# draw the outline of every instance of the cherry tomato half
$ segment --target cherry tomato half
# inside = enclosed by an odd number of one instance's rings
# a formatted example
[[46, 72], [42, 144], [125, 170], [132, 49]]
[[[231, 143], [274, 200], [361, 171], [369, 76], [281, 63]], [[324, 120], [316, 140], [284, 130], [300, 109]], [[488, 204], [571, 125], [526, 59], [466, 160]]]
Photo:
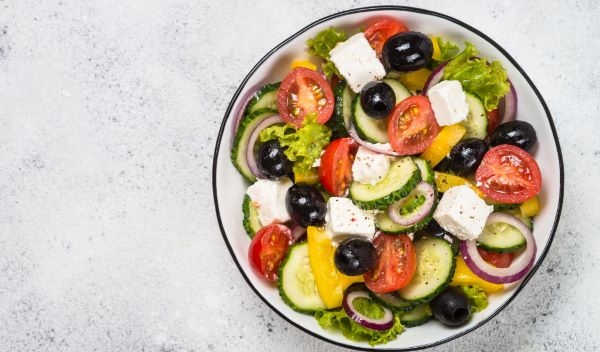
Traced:
[[333, 112], [334, 104], [334, 99], [332, 90], [329, 84], [321, 74], [313, 70], [302, 67], [296, 67], [285, 77], [280, 86], [278, 92], [278, 111], [283, 120], [300, 128], [304, 119], [308, 113], [317, 113], [317, 122], [323, 124], [330, 118]]
[[534, 196], [540, 192], [542, 184], [542, 177], [538, 164], [529, 153], [515, 146], [505, 144], [491, 148], [485, 155], [480, 165], [475, 173], [475, 177], [478, 187], [484, 194], [488, 198], [496, 202], [509, 204], [520, 203]]
[[277, 280], [277, 273], [279, 266], [284, 258], [289, 247], [293, 242], [293, 237], [289, 228], [280, 224], [271, 224], [260, 229], [253, 238], [248, 250], [248, 258], [252, 269], [257, 275], [263, 277], [269, 281], [274, 282]]
[[430, 146], [440, 130], [440, 128], [436, 120], [430, 103], [427, 97], [417, 95], [409, 97], [397, 104], [390, 116], [388, 123], [388, 136], [393, 150], [404, 155], [411, 155], [421, 153]]
[[319, 179], [326, 191], [332, 195], [340, 197], [344, 195], [352, 180], [352, 166], [358, 147], [358, 145], [354, 139], [348, 137], [335, 140], [325, 148], [320, 160], [319, 173]]
[[409, 30], [405, 24], [398, 20], [391, 18], [384, 18], [368, 26], [364, 32], [365, 37], [369, 42], [371, 46], [377, 53], [377, 55], [381, 57], [383, 47], [388, 38], [398, 33], [405, 32]]
[[373, 243], [376, 249], [377, 257], [377, 262], [372, 270], [364, 274], [365, 284], [372, 291], [376, 293], [385, 293], [397, 290], [407, 285], [414, 275], [416, 268], [416, 256], [412, 242], [407, 234], [391, 235], [381, 233], [374, 238]]
[[490, 134], [497, 128], [501, 121], [500, 120], [498, 109], [494, 109], [494, 110], [487, 112], [488, 122], [487, 132]]
[[508, 268], [512, 263], [514, 257], [514, 253], [499, 253], [488, 251], [478, 247], [478, 251], [481, 257], [487, 262], [499, 268]]

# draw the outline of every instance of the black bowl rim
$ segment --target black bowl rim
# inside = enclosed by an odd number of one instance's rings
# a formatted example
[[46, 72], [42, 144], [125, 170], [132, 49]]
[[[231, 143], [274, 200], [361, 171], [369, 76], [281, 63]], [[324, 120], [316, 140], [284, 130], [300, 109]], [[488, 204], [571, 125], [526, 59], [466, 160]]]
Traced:
[[356, 8], [335, 13], [317, 20], [303, 28], [289, 37], [272, 49], [264, 56], [259, 61], [250, 71], [243, 80], [233, 96], [228, 106], [223, 119], [216, 142], [213, 158], [212, 183], [214, 201], [216, 214], [220, 230], [227, 247], [237, 267], [245, 280], [255, 293], [265, 304], [286, 321], [297, 328], [319, 339], [341, 347], [362, 351], [378, 351], [387, 350], [384, 348], [366, 348], [349, 345], [335, 341], [305, 328], [295, 323], [284, 314], [269, 303], [252, 284], [242, 269], [228, 240], [221, 220], [217, 194], [216, 179], [217, 162], [221, 141], [226, 123], [235, 102], [248, 80], [263, 63], [268, 58], [285, 45], [303, 33], [315, 26], [331, 19], [357, 13], [386, 10], [393, 10], [430, 15], [444, 19], [459, 25], [486, 40], [504, 55], [517, 69], [533, 90], [542, 105], [551, 128], [558, 154], [560, 173], [560, 179], [559, 202], [549, 240], [543, 250], [540, 258], [523, 280], [509, 299], [491, 315], [473, 327], [433, 343], [401, 349], [393, 349], [397, 351], [412, 351], [441, 345], [476, 330], [492, 319], [511, 303], [529, 281], [540, 266], [548, 252], [553, 241], [559, 221], [563, 203], [564, 183], [564, 171], [562, 154], [556, 129], [549, 109], [541, 94], [530, 78], [512, 56], [496, 42], [482, 32], [459, 20], [447, 15], [425, 9], [405, 6], [385, 5]]

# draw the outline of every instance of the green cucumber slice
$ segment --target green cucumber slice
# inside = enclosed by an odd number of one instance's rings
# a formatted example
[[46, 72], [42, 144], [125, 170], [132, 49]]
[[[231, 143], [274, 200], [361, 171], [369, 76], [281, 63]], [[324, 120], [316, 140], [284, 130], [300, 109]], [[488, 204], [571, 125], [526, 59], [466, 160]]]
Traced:
[[415, 327], [423, 324], [429, 321], [433, 316], [431, 309], [428, 303], [424, 303], [415, 307], [414, 309], [408, 312], [401, 315], [400, 318], [401, 323], [407, 327]]
[[369, 291], [370, 296], [377, 302], [382, 305], [394, 311], [403, 312], [409, 311], [413, 309], [414, 305], [402, 299], [395, 294], [391, 293], [377, 294]]
[[260, 88], [254, 95], [250, 101], [249, 101], [245, 110], [245, 114], [249, 115], [257, 111], [257, 110], [266, 108], [273, 109], [277, 109], [277, 99], [278, 89], [280, 85], [280, 82], [276, 82], [278, 83], [268, 84]]
[[477, 239], [478, 245], [484, 249], [489, 251], [502, 253], [518, 251], [526, 245], [526, 240], [523, 234], [515, 227], [509, 224], [501, 222], [494, 222], [496, 223], [487, 224], [480, 235]]
[[243, 226], [250, 238], [253, 238], [256, 233], [260, 230], [262, 226], [258, 216], [258, 212], [252, 204], [251, 198], [247, 195], [245, 195], [242, 206], [243, 216]]
[[487, 112], [481, 100], [473, 94], [466, 93], [466, 101], [469, 107], [469, 112], [466, 119], [459, 124], [466, 128], [466, 132], [462, 139], [473, 138], [483, 139], [487, 137], [487, 131], [488, 121]]

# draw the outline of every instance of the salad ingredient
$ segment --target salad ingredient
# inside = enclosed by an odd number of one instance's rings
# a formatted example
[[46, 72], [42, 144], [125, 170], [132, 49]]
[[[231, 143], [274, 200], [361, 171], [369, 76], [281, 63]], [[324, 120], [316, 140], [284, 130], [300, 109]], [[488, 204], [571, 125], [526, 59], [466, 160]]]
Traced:
[[326, 307], [317, 290], [314, 276], [310, 264], [308, 242], [303, 242], [291, 246], [286, 257], [280, 265], [278, 285], [280, 295], [284, 301], [293, 309], [300, 312], [312, 312]]
[[234, 114], [235, 118], [232, 131], [232, 141], [234, 140], [242, 118], [253, 113], [259, 109], [265, 108], [276, 109], [277, 99], [277, 90], [280, 84], [278, 81], [277, 83], [269, 84], [262, 86], [254, 86], [248, 89], [244, 96], [240, 100], [242, 103], [238, 105]]
[[297, 67], [302, 67], [316, 71], [317, 70], [317, 66], [311, 62], [307, 60], [296, 60], [291, 63], [290, 68], [293, 69]]
[[413, 226], [422, 221], [432, 213], [435, 206], [435, 190], [431, 184], [421, 181], [409, 195], [388, 207], [387, 214], [392, 221], [403, 226]]
[[465, 178], [458, 176], [446, 173], [435, 171], [434, 174], [436, 187], [438, 191], [443, 193], [447, 191], [451, 188], [457, 186], [465, 185], [472, 189], [480, 198], [483, 198], [484, 196], [477, 186], [475, 186], [472, 182]]
[[426, 150], [433, 142], [439, 132], [440, 128], [434, 117], [430, 102], [426, 97], [420, 96], [411, 96], [400, 102], [393, 111], [389, 119], [388, 126], [388, 135], [390, 143], [394, 151], [407, 155], [417, 154]]
[[462, 256], [458, 256], [456, 260], [456, 269], [454, 275], [450, 284], [453, 286], [462, 285], [476, 285], [480, 287], [487, 293], [495, 293], [504, 290], [504, 285], [492, 283], [484, 280], [471, 271], [465, 262]]
[[464, 176], [473, 174], [481, 162], [488, 149], [487, 145], [483, 140], [475, 138], [468, 138], [463, 140], [453, 147], [448, 156], [448, 168], [457, 175]]
[[532, 217], [538, 215], [540, 211], [540, 206], [537, 195], [525, 201], [519, 206], [520, 214], [523, 217]]
[[260, 134], [260, 140], [263, 142], [276, 138], [285, 150], [284, 152], [288, 159], [294, 163], [293, 170], [294, 174], [308, 174], [313, 167], [313, 163], [319, 158], [323, 149], [329, 142], [331, 134], [331, 130], [327, 127], [316, 122], [314, 114], [309, 114], [305, 120], [302, 127], [296, 130], [292, 125], [278, 126], [272, 126], [264, 130]]
[[328, 228], [335, 237], [351, 235], [364, 237], [370, 239], [375, 232], [374, 215], [361, 209], [354, 204], [350, 198], [332, 197], [328, 200], [327, 206], [328, 210], [327, 218]]
[[391, 145], [388, 143], [372, 143], [362, 139], [359, 135], [355, 127], [351, 124], [348, 130], [349, 135], [359, 144], [364, 147], [374, 152], [390, 156], [400, 156], [402, 155], [396, 152], [391, 149]]
[[256, 233], [261, 229], [262, 225], [259, 218], [257, 209], [253, 205], [251, 199], [248, 195], [244, 195], [244, 200], [242, 205], [243, 219], [243, 226], [250, 238], [253, 238]]
[[415, 327], [423, 324], [429, 321], [433, 316], [430, 306], [428, 303], [418, 305], [411, 310], [405, 313], [400, 316], [401, 323], [407, 327]]
[[379, 294], [375, 293], [369, 291], [370, 296], [376, 301], [380, 304], [396, 312], [403, 312], [412, 310], [414, 307], [414, 305], [400, 298], [395, 292]]
[[444, 62], [449, 60], [455, 57], [460, 51], [457, 45], [449, 40], [445, 40], [440, 37], [435, 37], [431, 40], [436, 43], [439, 49], [439, 55], [434, 55], [433, 59], [439, 62]]
[[377, 261], [372, 270], [364, 274], [365, 283], [368, 288], [375, 293], [388, 293], [399, 289], [407, 285], [415, 273], [416, 265], [416, 257], [412, 242], [406, 234], [394, 235], [389, 235], [381, 233], [374, 238], [373, 243], [377, 252]]
[[466, 101], [469, 107], [469, 112], [466, 119], [460, 123], [467, 129], [464, 138], [474, 138], [483, 139], [487, 137], [488, 133], [487, 131], [488, 127], [488, 112], [486, 111], [482, 101], [476, 96], [470, 93], [466, 93]]
[[333, 93], [329, 84], [318, 72], [302, 67], [297, 67], [288, 73], [282, 82], [278, 92], [278, 101], [277, 108], [281, 117], [287, 122], [294, 125], [298, 128], [303, 127], [303, 122], [308, 113], [317, 113], [317, 123], [324, 124], [330, 118], [333, 112], [333, 106], [334, 102]]
[[385, 76], [386, 72], [384, 67], [377, 57], [377, 53], [373, 50], [363, 33], [357, 33], [342, 43], [338, 45], [329, 52], [331, 60], [350, 87], [355, 93], [359, 93], [364, 85], [372, 81], [381, 79]]
[[517, 114], [518, 100], [515, 88], [509, 79], [508, 82], [510, 85], [510, 91], [501, 99], [497, 109], [499, 118], [498, 123], [502, 122], [502, 121], [506, 122], [514, 120]]
[[439, 83], [428, 89], [427, 96], [430, 100], [434, 115], [439, 125], [442, 126], [452, 125], [460, 122], [466, 119], [469, 112], [469, 105], [467, 102], [465, 93], [459, 81], [453, 80], [447, 80]]
[[285, 201], [287, 211], [291, 217], [292, 220], [301, 226], [305, 227], [312, 226], [322, 226], [325, 222], [326, 208], [326, 203], [321, 193], [314, 187], [306, 185], [293, 185], [288, 189]]
[[389, 234], [393, 234], [410, 233], [417, 231], [425, 227], [431, 219], [431, 215], [427, 216], [422, 220], [418, 222], [412, 226], [406, 226], [400, 225], [395, 222], [391, 219], [386, 211], [377, 213], [375, 219], [376, 227], [382, 231]]
[[385, 66], [395, 71], [404, 72], [414, 71], [427, 66], [431, 60], [433, 52], [433, 45], [431, 39], [425, 35], [419, 32], [403, 32], [391, 36], [384, 44], [382, 52], [382, 58]]
[[260, 145], [257, 156], [257, 166], [261, 175], [271, 180], [276, 180], [283, 176], [292, 172], [292, 162], [285, 156], [284, 151], [278, 140], [274, 139], [265, 142]]
[[539, 193], [542, 185], [542, 179], [539, 167], [531, 155], [522, 149], [514, 146], [505, 144], [493, 147], [486, 153], [480, 165], [476, 171], [475, 176], [479, 189], [485, 194], [485, 196], [496, 202], [513, 204], [523, 202]]
[[293, 243], [293, 238], [289, 228], [280, 224], [272, 224], [264, 227], [256, 233], [250, 244], [248, 252], [248, 257], [252, 270], [259, 276], [263, 277], [267, 280], [273, 282], [277, 281], [278, 276], [277, 274], [280, 263], [283, 261], [289, 246]]
[[536, 132], [532, 125], [526, 121], [514, 120], [499, 125], [492, 135], [490, 141], [492, 146], [507, 144], [515, 146], [525, 150], [531, 149], [537, 140]]
[[368, 240], [361, 238], [349, 238], [339, 244], [335, 251], [334, 260], [337, 269], [344, 274], [350, 276], [362, 275], [371, 269], [374, 265], [376, 261], [376, 253], [374, 245]]
[[423, 95], [427, 95], [430, 88], [436, 85], [440, 82], [441, 82], [443, 78], [444, 68], [447, 64], [449, 62], [442, 62], [432, 71], [431, 75], [430, 75], [425, 83], [422, 93]]
[[453, 276], [455, 264], [455, 257], [452, 251], [451, 245], [446, 241], [442, 239], [431, 237], [424, 237], [414, 241], [414, 248], [416, 255], [416, 270], [412, 279], [406, 286], [397, 291], [401, 298], [412, 303], [421, 303], [430, 301], [447, 287]]
[[402, 198], [408, 195], [410, 192], [420, 180], [420, 170], [413, 161], [411, 157], [401, 157], [392, 162], [388, 171], [383, 180], [374, 185], [363, 184], [355, 181], [351, 184], [349, 193], [354, 203], [363, 209], [386, 209], [389, 205]]
[[432, 71], [426, 68], [421, 68], [421, 69], [414, 71], [403, 73], [398, 73], [398, 78], [406, 87], [412, 91], [417, 92], [421, 92], [424, 88], [426, 82], [430, 75]]
[[514, 253], [501, 253], [484, 250], [482, 247], [478, 247], [478, 251], [482, 258], [487, 262], [497, 267], [502, 268], [507, 268], [511, 265], [514, 258]]
[[[259, 137], [260, 133], [264, 130], [274, 125], [283, 124], [283, 121], [279, 115], [272, 115], [259, 123], [254, 129], [250, 135], [247, 145], [246, 154], [247, 164], [249, 169], [253, 175], [259, 178], [267, 176], [260, 173], [261, 172], [258, 167], [256, 158], [255, 154], [255, 150], [256, 142]], [[271, 179], [276, 179], [280, 177], [270, 178]], [[260, 145], [259, 148], [260, 151]], [[291, 169], [291, 163], [290, 166]]]
[[470, 42], [465, 42], [466, 48], [444, 67], [443, 80], [457, 80], [461, 83], [464, 90], [474, 94], [483, 100], [483, 103], [487, 111], [494, 110], [498, 105], [500, 99], [506, 95], [510, 89], [506, 71], [498, 60], [488, 63], [485, 59], [477, 57], [479, 53], [475, 47]]
[[467, 130], [462, 126], [457, 124], [457, 125], [444, 126], [437, 135], [428, 148], [424, 150], [420, 156], [423, 159], [429, 161], [432, 167], [434, 167], [444, 159], [455, 145], [461, 140]]
[[493, 206], [488, 206], [472, 189], [464, 185], [450, 188], [443, 195], [432, 217], [447, 231], [462, 240], [472, 240], [477, 238], [483, 230], [489, 215], [493, 210]]
[[392, 89], [388, 84], [382, 81], [372, 81], [363, 86], [360, 95], [361, 96], [360, 101], [362, 109], [366, 114], [375, 119], [382, 119], [387, 117], [396, 104], [394, 91]]
[[364, 34], [365, 37], [368, 41], [371, 46], [376, 52], [379, 57], [381, 57], [384, 44], [391, 36], [401, 32], [407, 32], [408, 30], [405, 24], [398, 20], [393, 18], [384, 18], [370, 25], [365, 29]]
[[506, 216], [508, 214], [498, 212], [490, 214], [483, 230], [477, 239], [478, 246], [488, 251], [501, 253], [510, 252], [514, 252], [522, 248], [526, 243], [524, 235], [515, 227], [509, 223], [505, 222]]
[[354, 95], [352, 91], [344, 81], [340, 81], [333, 89], [334, 97], [334, 111], [332, 117], [327, 121], [326, 125], [332, 129], [332, 138], [333, 140], [349, 136], [348, 135], [347, 129], [350, 123], [351, 116], [352, 102]]
[[480, 287], [476, 285], [461, 285], [456, 287], [456, 289], [463, 293], [467, 298], [471, 306], [471, 312], [478, 312], [484, 310], [488, 305], [488, 301], [487, 296], [484, 290]]
[[471, 306], [469, 299], [465, 295], [465, 294], [453, 287], [448, 287], [447, 289], [434, 299], [430, 303], [433, 316], [439, 321], [445, 325], [452, 326], [458, 326], [464, 324], [470, 316]]
[[366, 328], [379, 331], [390, 329], [394, 323], [394, 316], [392, 311], [374, 302], [366, 291], [354, 291], [346, 293], [344, 298], [343, 305], [345, 311], [348, 316], [356, 322]]
[[314, 315], [320, 326], [325, 329], [334, 328], [339, 328], [344, 336], [350, 340], [361, 341], [366, 341], [372, 346], [383, 344], [395, 339], [404, 330], [404, 326], [402, 325], [398, 316], [395, 316], [393, 325], [389, 330], [379, 331], [366, 328], [349, 318], [344, 309], [336, 311], [319, 311]]
[[323, 153], [320, 158], [320, 164], [318, 170], [320, 182], [328, 193], [335, 196], [341, 196], [345, 195], [352, 181], [353, 173], [353, 164], [358, 148], [358, 144], [351, 138], [345, 137], [333, 141], [325, 148]]
[[316, 168], [312, 168], [307, 171], [308, 172], [297, 173], [293, 174], [294, 179], [294, 183], [299, 184], [311, 185], [315, 185], [319, 184], [319, 180], [318, 169]]
[[461, 253], [468, 267], [478, 276], [487, 281], [494, 283], [509, 283], [517, 281], [524, 277], [530, 270], [535, 259], [536, 249], [535, 240], [531, 232], [523, 222], [517, 218], [508, 214], [498, 213], [499, 220], [509, 224], [518, 229], [524, 236], [527, 242], [525, 250], [515, 259], [510, 267], [506, 268], [499, 268], [490, 264], [483, 259], [477, 250], [477, 246], [476, 241], [472, 240], [461, 242]]
[[[487, 112], [488, 123], [487, 128], [487, 132], [488, 136], [490, 134], [497, 128], [501, 121], [501, 118], [499, 114], [498, 109], [494, 109], [494, 110]], [[500, 102], [499, 105], [503, 105], [505, 100], [504, 101], [504, 97]]]
[[282, 178], [277, 181], [263, 179], [259, 180], [249, 187], [247, 193], [252, 202], [252, 206], [257, 210], [260, 223], [264, 225], [268, 225], [274, 223], [283, 223], [291, 219], [286, 209], [285, 199], [289, 188], [292, 187], [292, 182], [287, 178]]
[[347, 40], [347, 36], [345, 32], [336, 29], [331, 27], [321, 31], [313, 38], [307, 40], [307, 51], [312, 55], [322, 58], [324, 62], [321, 68], [327, 77], [332, 77], [334, 74], [340, 78], [339, 72], [330, 60], [330, 51], [339, 43]]
[[390, 161], [387, 156], [374, 152], [364, 147], [360, 146], [356, 155], [356, 157], [352, 166], [352, 177], [356, 183], [375, 185], [384, 179], [390, 167]]
[[421, 172], [421, 177], [422, 181], [430, 183], [431, 185], [435, 185], [435, 179], [433, 170], [429, 161], [420, 158], [415, 157], [413, 160], [420, 170]]

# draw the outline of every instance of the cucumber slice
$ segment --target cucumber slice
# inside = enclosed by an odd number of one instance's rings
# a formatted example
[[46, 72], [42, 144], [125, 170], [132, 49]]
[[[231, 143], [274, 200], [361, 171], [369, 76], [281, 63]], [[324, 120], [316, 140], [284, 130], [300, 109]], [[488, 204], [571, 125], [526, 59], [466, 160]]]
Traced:
[[473, 138], [483, 139], [487, 137], [487, 133], [488, 119], [486, 111], [482, 101], [474, 95], [466, 92], [466, 100], [469, 107], [469, 112], [466, 119], [459, 124], [466, 128], [466, 132], [462, 139]]
[[382, 81], [386, 83], [392, 88], [393, 92], [394, 91], [396, 99], [396, 105], [405, 99], [413, 95], [412, 94], [411, 92], [400, 80], [392, 78], [386, 78]]
[[452, 279], [454, 272], [456, 261], [450, 243], [440, 238], [428, 237], [423, 237], [413, 243], [417, 259], [416, 270], [411, 281], [408, 285], [397, 291], [400, 297], [409, 302], [414, 303], [422, 303], [429, 302], [445, 289]]
[[486, 225], [477, 240], [478, 245], [484, 249], [490, 251], [504, 253], [517, 251], [526, 245], [526, 240], [523, 234], [515, 227], [509, 224], [500, 222], [497, 222]]
[[419, 169], [413, 161], [411, 157], [401, 157], [392, 162], [384, 179], [375, 185], [363, 184], [357, 182], [353, 182], [350, 187], [350, 196], [357, 205], [363, 209], [384, 209], [389, 205], [408, 195], [414, 189], [416, 185], [421, 179], [421, 174]]
[[276, 82], [278, 83], [268, 84], [262, 87], [257, 91], [249, 102], [244, 113], [248, 115], [253, 113], [260, 109], [268, 108], [271, 109], [277, 109], [277, 95], [280, 82]]
[[268, 108], [259, 109], [248, 115], [242, 118], [236, 134], [231, 152], [231, 158], [233, 163], [236, 168], [242, 175], [245, 178], [249, 181], [254, 182], [256, 178], [249, 169], [246, 157], [247, 144], [251, 134], [255, 127], [263, 120], [279, 112], [277, 110]]
[[293, 309], [300, 312], [308, 313], [327, 308], [321, 298], [317, 289], [309, 258], [308, 243], [304, 242], [291, 246], [286, 257], [280, 266], [279, 273], [278, 287], [281, 299]]
[[433, 212], [422, 220], [416, 224], [412, 226], [406, 226], [400, 225], [392, 221], [388, 216], [386, 211], [376, 214], [375, 223], [376, 227], [382, 231], [386, 233], [391, 234], [412, 233], [425, 228], [432, 218]]
[[431, 309], [428, 303], [424, 303], [415, 307], [414, 309], [408, 312], [401, 315], [400, 318], [401, 323], [407, 327], [415, 327], [423, 324], [429, 321], [433, 316]]
[[413, 160], [417, 165], [419, 168], [421, 172], [421, 180], [429, 183], [435, 186], [435, 178], [433, 169], [429, 161], [419, 158], [415, 157]]
[[382, 305], [394, 311], [404, 312], [412, 310], [415, 306], [408, 302], [407, 302], [399, 297], [393, 293], [377, 294], [369, 291], [370, 296], [377, 302]]
[[348, 136], [347, 127], [349, 124], [351, 116], [351, 105], [353, 94], [351, 90], [348, 86], [345, 81], [342, 81], [337, 84], [333, 90], [335, 103], [334, 106], [334, 111], [332, 117], [325, 124], [332, 129], [332, 133], [331, 141], [332, 140]]
[[253, 238], [256, 233], [260, 230], [262, 226], [258, 216], [258, 212], [252, 204], [251, 198], [247, 195], [245, 195], [244, 200], [242, 205], [243, 217], [243, 226], [250, 238]]

